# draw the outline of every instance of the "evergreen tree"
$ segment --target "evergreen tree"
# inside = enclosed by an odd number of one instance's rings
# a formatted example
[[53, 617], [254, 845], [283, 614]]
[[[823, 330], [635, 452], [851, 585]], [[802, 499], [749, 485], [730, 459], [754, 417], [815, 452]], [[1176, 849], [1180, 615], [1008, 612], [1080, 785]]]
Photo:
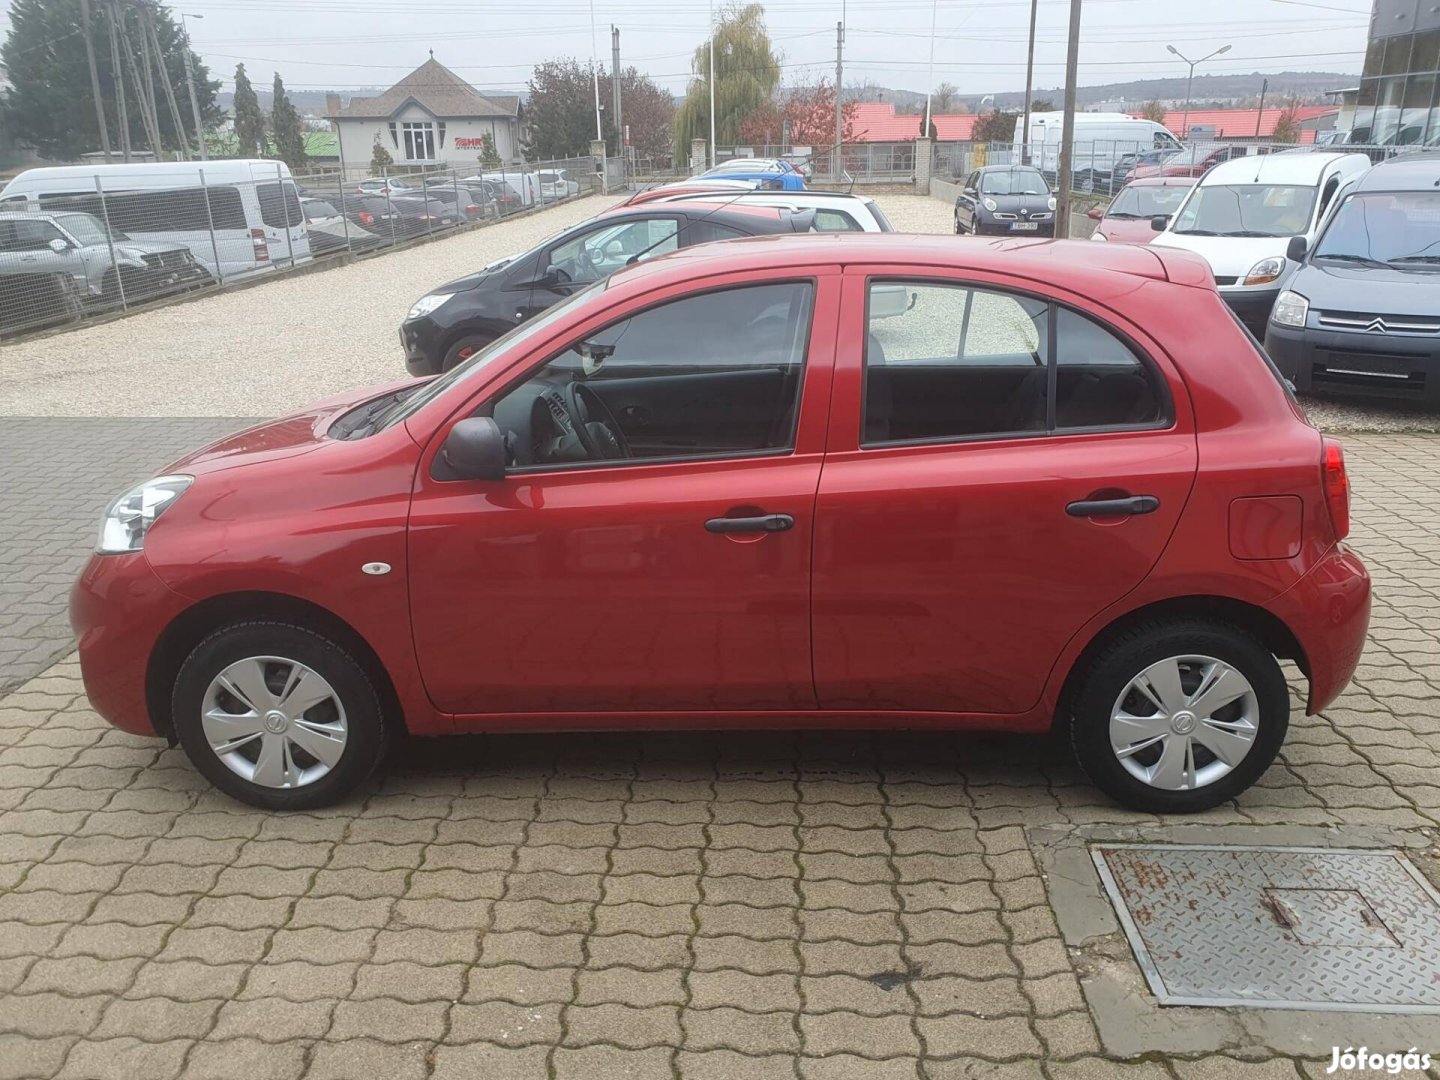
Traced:
[[258, 98], [246, 74], [243, 62], [236, 67], [233, 108], [235, 130], [239, 156], [245, 158], [264, 156], [266, 131], [265, 119], [259, 105]]
[[380, 173], [386, 168], [393, 164], [392, 156], [382, 143], [378, 133], [374, 140], [372, 151], [371, 168], [373, 172]]
[[274, 78], [273, 97], [270, 124], [274, 153], [293, 171], [303, 168], [307, 161], [303, 125], [300, 115], [288, 97], [281, 77], [277, 71]]
[[491, 171], [499, 169], [502, 165], [502, 160], [497, 152], [493, 136], [488, 133], [481, 135], [482, 147], [481, 152], [478, 157], [479, 164], [482, 171]]

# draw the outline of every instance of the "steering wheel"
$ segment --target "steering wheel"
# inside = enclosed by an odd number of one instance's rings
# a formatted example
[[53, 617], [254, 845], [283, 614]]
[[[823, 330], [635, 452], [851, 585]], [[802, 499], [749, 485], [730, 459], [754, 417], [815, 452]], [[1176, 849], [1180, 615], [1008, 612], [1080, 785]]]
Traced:
[[565, 404], [574, 426], [575, 432], [590, 459], [624, 459], [632, 456], [628, 441], [610, 409], [600, 396], [582, 382], [574, 380], [565, 387]]

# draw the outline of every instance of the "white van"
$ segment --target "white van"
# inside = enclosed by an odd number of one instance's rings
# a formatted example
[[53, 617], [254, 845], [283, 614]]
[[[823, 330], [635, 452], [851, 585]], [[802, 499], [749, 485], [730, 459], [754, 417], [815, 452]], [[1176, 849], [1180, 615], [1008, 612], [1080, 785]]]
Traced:
[[[1072, 173], [1083, 188], [1086, 179], [1097, 181], [1108, 180], [1123, 157], [1157, 149], [1181, 149], [1181, 144], [1172, 133], [1159, 123], [1118, 113], [1075, 113]], [[1025, 144], [1029, 146], [1030, 164], [1050, 175], [1058, 173], [1063, 129], [1064, 112], [1031, 113], [1029, 133], [1022, 131], [1023, 116], [1016, 119], [1014, 151], [1018, 155], [1025, 152]]]
[[1372, 165], [1368, 155], [1314, 151], [1242, 157], [1219, 163], [1207, 172], [1168, 221], [1156, 218], [1152, 224], [1163, 227], [1151, 243], [1198, 253], [1210, 263], [1219, 292], [1245, 325], [1262, 338], [1273, 303], [1296, 266], [1286, 255], [1291, 237], [1303, 236], [1311, 246], [1327, 213]]
[[81, 210], [137, 240], [169, 242], [185, 246], [220, 284], [312, 259], [297, 190], [285, 163], [253, 159], [200, 162], [168, 162], [41, 167], [25, 170], [0, 191], [0, 210]]

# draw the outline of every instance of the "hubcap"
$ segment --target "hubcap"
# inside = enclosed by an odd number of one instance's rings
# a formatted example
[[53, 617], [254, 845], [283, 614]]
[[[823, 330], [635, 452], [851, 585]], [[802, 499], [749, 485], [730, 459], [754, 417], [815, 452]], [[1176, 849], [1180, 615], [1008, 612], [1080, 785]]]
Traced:
[[211, 750], [229, 769], [248, 781], [268, 788], [295, 788], [310, 784], [332, 771], [343, 754], [348, 733], [344, 708], [336, 692], [324, 677], [297, 661], [273, 656], [245, 658], [226, 667], [209, 683], [202, 706], [202, 728]]
[[1191, 790], [1217, 782], [1240, 764], [1253, 747], [1259, 724], [1259, 702], [1252, 685], [1238, 670], [1213, 657], [1190, 655], [1167, 658], [1149, 666], [1126, 685], [1112, 708], [1110, 735], [1113, 751], [1125, 771], [1149, 786], [1169, 790]]

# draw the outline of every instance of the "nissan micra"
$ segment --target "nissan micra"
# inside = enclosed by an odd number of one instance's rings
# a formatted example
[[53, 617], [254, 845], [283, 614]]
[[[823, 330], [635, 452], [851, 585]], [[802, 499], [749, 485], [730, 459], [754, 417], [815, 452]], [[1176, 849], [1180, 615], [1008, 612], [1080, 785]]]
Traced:
[[71, 600], [86, 688], [96, 710], [125, 731], [177, 740], [212, 784], [242, 801], [272, 809], [315, 807], [342, 798], [377, 769], [393, 736], [497, 731], [845, 727], [1067, 732], [1089, 777], [1116, 800], [1144, 811], [1197, 811], [1236, 797], [1271, 765], [1286, 734], [1290, 704], [1279, 658], [1292, 659], [1308, 681], [1308, 712], [1324, 709], [1351, 678], [1366, 635], [1370, 582], [1348, 547], [1348, 487], [1341, 446], [1312, 428], [1265, 356], [1222, 303], [1205, 261], [1188, 252], [1124, 245], [852, 234], [743, 239], [690, 249], [618, 272], [519, 327], [443, 376], [354, 392], [216, 442], [114, 500]]

